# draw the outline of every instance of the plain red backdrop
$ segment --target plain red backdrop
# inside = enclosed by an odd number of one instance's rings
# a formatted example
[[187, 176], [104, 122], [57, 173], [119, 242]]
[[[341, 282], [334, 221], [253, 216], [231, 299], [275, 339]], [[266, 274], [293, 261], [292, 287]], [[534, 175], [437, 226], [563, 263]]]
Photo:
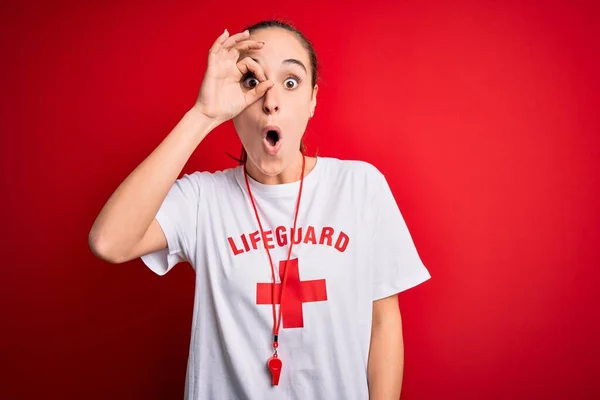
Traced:
[[[294, 21], [313, 41], [321, 59], [323, 77], [316, 114], [306, 134], [310, 153], [371, 162], [386, 174], [432, 280], [399, 296], [405, 325], [406, 361], [403, 399], [591, 399], [600, 396], [598, 287], [600, 131], [599, 20], [595, 2], [545, 2], [531, 6], [519, 1], [447, 1], [329, 3], [325, 1], [269, 2], [148, 2], [136, 1], [5, 3], [1, 19], [0, 185], [2, 189], [0, 397], [4, 399], [54, 398], [69, 399], [161, 399], [182, 397], [193, 304], [193, 271], [185, 264], [160, 278], [137, 261], [112, 266], [93, 257], [87, 245], [87, 233], [104, 202], [120, 182], [158, 144], [195, 100], [211, 42], [227, 27], [232, 33], [261, 18], [285, 18]], [[239, 154], [239, 143], [229, 123], [211, 134], [192, 156], [184, 171], [221, 169], [234, 165], [225, 152]]]

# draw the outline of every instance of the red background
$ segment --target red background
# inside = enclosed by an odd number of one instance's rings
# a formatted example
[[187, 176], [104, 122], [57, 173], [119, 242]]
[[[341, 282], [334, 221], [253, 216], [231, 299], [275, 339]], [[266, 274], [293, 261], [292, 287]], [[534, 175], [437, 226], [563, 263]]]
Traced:
[[[597, 206], [600, 163], [599, 21], [596, 3], [549, 2], [526, 6], [517, 1], [360, 2], [335, 5], [324, 1], [282, 2], [179, 2], [106, 1], [4, 4], [0, 25], [1, 50], [0, 169], [2, 239], [0, 398], [164, 399], [182, 397], [193, 302], [193, 271], [185, 265], [160, 278], [137, 261], [115, 266], [94, 258], [87, 246], [87, 232], [104, 202], [125, 176], [160, 142], [195, 100], [211, 42], [227, 27], [232, 33], [261, 18], [290, 18], [313, 40], [322, 62], [322, 80], [317, 111], [306, 136], [310, 153], [370, 161], [387, 175], [432, 280], [400, 296], [405, 326], [406, 360], [403, 399], [590, 399], [600, 395], [599, 371], [598, 254], [600, 213]], [[234, 165], [225, 153], [239, 154], [239, 145], [231, 123], [208, 135], [184, 170], [225, 168]]]

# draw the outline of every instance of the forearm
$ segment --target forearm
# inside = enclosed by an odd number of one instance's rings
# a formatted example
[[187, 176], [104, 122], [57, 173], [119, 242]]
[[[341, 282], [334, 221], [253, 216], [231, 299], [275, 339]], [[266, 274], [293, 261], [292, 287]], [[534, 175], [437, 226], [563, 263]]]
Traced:
[[195, 108], [186, 113], [180, 121], [169, 134], [145, 160], [139, 164], [119, 186], [106, 203], [96, 219], [90, 232], [90, 244], [95, 252], [109, 258], [118, 258], [123, 254], [128, 252], [143, 236], [159, 209], [167, 194], [193, 152], [206, 135], [215, 127], [215, 123]]
[[368, 364], [369, 400], [398, 400], [400, 397], [403, 376], [404, 358], [404, 351], [401, 316], [399, 311], [396, 306], [396, 312], [389, 312], [385, 313], [385, 317], [374, 318]]

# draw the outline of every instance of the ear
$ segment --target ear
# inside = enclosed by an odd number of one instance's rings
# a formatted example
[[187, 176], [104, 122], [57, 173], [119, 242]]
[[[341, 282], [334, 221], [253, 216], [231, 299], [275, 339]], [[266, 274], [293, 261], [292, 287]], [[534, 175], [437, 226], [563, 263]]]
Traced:
[[310, 115], [311, 119], [314, 114], [317, 103], [317, 95], [319, 87], [318, 85], [315, 85], [312, 92], [312, 95], [310, 107]]

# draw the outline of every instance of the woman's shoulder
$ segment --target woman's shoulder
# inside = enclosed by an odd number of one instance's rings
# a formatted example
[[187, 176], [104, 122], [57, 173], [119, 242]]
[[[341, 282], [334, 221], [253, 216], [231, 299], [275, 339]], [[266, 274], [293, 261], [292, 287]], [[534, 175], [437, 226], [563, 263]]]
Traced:
[[198, 187], [202, 187], [205, 191], [207, 187], [219, 188], [226, 188], [236, 184], [236, 180], [235, 175], [240, 166], [239, 166], [216, 170], [198, 170], [186, 173], [178, 180], [186, 180]]
[[333, 175], [337, 175], [338, 178], [345, 177], [357, 178], [359, 179], [363, 178], [373, 180], [378, 180], [383, 178], [382, 172], [373, 164], [364, 160], [344, 159], [329, 157], [320, 157], [319, 162], [323, 162], [325, 172]]

